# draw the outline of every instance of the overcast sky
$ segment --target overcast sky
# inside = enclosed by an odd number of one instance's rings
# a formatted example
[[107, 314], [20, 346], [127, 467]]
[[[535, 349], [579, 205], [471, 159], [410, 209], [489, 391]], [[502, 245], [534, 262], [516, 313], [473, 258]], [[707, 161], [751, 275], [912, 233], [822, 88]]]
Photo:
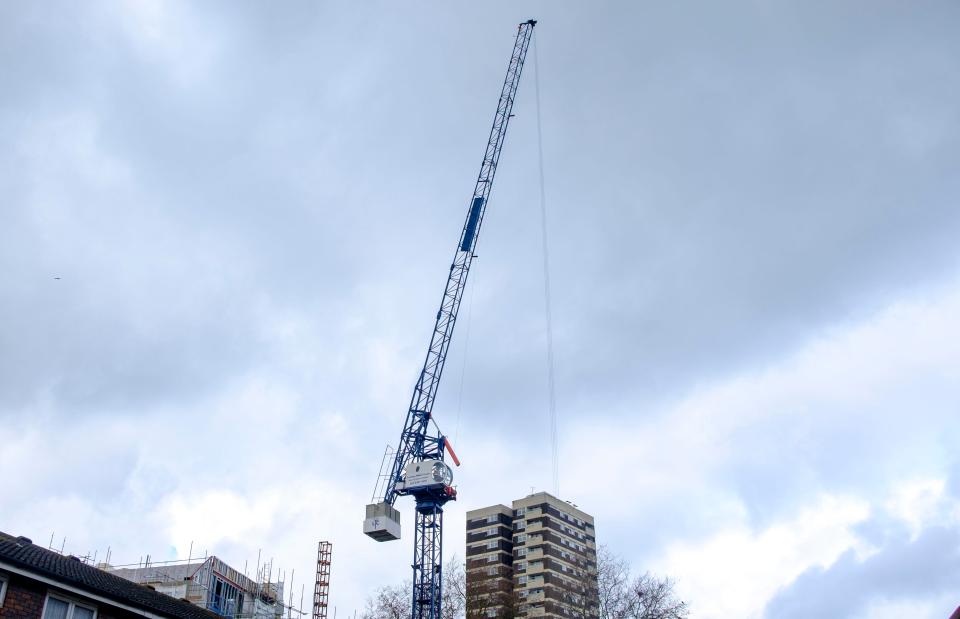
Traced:
[[[113, 563], [185, 558], [189, 551], [215, 553], [237, 567], [269, 557], [310, 594], [318, 539], [334, 542], [331, 603], [349, 615], [375, 587], [409, 577], [412, 504], [403, 500], [405, 540], [378, 545], [360, 532], [385, 445], [398, 438], [479, 165], [518, 22], [537, 17], [561, 451], [561, 495], [596, 517], [598, 538], [641, 570], [672, 576], [698, 619], [946, 618], [960, 602], [960, 248], [960, 40], [957, 2], [628, 2], [212, 3], [90, 1], [0, 3], [0, 529], [79, 554], [111, 550]], [[551, 488], [533, 62], [528, 60], [435, 413], [464, 463], [455, 473], [460, 499], [447, 507], [446, 554], [464, 554], [464, 511]]]

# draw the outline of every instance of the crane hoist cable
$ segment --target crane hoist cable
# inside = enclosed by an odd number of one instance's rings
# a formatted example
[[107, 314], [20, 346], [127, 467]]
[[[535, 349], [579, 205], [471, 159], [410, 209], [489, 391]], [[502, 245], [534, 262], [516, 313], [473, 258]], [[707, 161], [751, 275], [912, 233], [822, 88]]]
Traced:
[[553, 327], [552, 322], [552, 307], [550, 279], [547, 215], [547, 204], [545, 188], [540, 89], [540, 78], [537, 41], [534, 35], [533, 46], [537, 139], [538, 152], [540, 204], [543, 264], [544, 296], [546, 339], [548, 407], [550, 423], [550, 438], [553, 491], [555, 496], [560, 496], [558, 420], [556, 408], [556, 396]]

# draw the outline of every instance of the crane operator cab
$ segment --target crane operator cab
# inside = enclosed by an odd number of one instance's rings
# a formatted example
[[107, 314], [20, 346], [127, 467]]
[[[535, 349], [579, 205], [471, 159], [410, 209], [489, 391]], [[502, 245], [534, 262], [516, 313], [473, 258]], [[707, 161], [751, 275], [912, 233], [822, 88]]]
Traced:
[[[426, 459], [421, 461], [411, 461], [404, 467], [404, 479], [397, 483], [395, 488], [398, 494], [435, 494], [444, 501], [456, 499], [456, 491], [452, 486], [453, 473], [450, 467], [440, 460]], [[365, 534], [378, 541], [392, 541], [400, 538], [401, 530], [399, 512], [386, 501], [367, 505], [363, 529]]]

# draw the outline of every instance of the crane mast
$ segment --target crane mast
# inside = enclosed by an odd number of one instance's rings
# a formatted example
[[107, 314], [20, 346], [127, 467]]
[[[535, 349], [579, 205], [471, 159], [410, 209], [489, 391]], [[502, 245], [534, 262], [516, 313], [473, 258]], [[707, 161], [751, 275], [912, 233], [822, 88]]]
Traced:
[[452, 471], [444, 462], [446, 452], [460, 465], [448, 441], [434, 421], [432, 432], [430, 426], [434, 403], [474, 254], [513, 107], [523, 67], [536, 21], [528, 20], [519, 26], [481, 166], [456, 248], [423, 367], [415, 386], [399, 443], [384, 479], [382, 496], [375, 490], [374, 503], [367, 506], [364, 533], [379, 541], [391, 541], [400, 538], [399, 514], [393, 506], [398, 496], [413, 495], [416, 501], [413, 573], [412, 619], [440, 619], [442, 584], [442, 529], [443, 507], [448, 501], [456, 499], [456, 491], [452, 486]]

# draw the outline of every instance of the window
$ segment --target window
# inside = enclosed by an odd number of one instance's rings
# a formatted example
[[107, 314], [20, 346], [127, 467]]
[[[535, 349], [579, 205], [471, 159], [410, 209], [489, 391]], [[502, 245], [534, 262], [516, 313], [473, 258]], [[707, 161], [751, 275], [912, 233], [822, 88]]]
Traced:
[[496, 523], [498, 520], [498, 515], [496, 514], [492, 514], [487, 517], [486, 522], [489, 523]]
[[514, 528], [517, 530], [524, 530], [526, 525], [525, 521], [521, 520], [514, 523]]
[[496, 535], [497, 531], [497, 529], [493, 528], [486, 531], [486, 536], [489, 537]]
[[8, 577], [4, 574], [0, 572], [0, 608], [2, 608], [4, 601], [8, 584]]
[[497, 613], [497, 609], [493, 608], [491, 608], [486, 610], [486, 615], [489, 619], [490, 618], [496, 617]]
[[490, 563], [496, 562], [498, 558], [497, 557], [496, 555], [492, 555], [488, 557], [487, 558], [487, 562]]
[[96, 608], [69, 598], [48, 594], [45, 603], [42, 617], [45, 619], [95, 619], [96, 615]]
[[493, 576], [497, 575], [497, 568], [495, 567], [488, 567], [490, 568], [486, 568], [486, 575], [489, 576]]
[[520, 534], [516, 536], [516, 543], [520, 543], [525, 542], [527, 538], [527, 534]]
[[526, 508], [519, 508], [515, 510], [515, 517], [517, 517], [524, 516], [526, 512]]
[[525, 556], [527, 553], [527, 548], [519, 548], [517, 551], [517, 556]]
[[238, 587], [227, 581], [222, 579], [218, 576], [213, 576], [214, 587], [211, 610], [222, 616], [233, 617], [243, 611], [243, 594]]
[[498, 543], [496, 540], [492, 540], [487, 543], [486, 548], [489, 549], [496, 549], [498, 545]]
[[528, 575], [523, 575], [519, 577], [518, 582], [519, 584], [523, 584], [527, 583], [528, 579]]

